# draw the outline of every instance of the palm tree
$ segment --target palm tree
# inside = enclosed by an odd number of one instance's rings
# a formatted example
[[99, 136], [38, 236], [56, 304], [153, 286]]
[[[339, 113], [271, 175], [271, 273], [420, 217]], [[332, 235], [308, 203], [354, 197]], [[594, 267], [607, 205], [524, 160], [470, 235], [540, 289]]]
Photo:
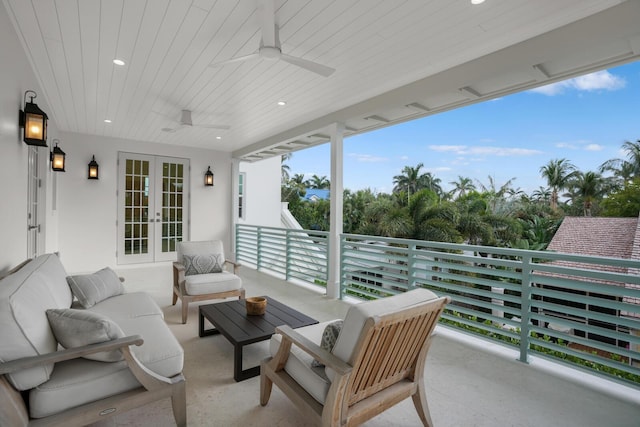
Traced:
[[532, 199], [538, 202], [542, 201], [546, 202], [550, 200], [551, 196], [551, 191], [548, 187], [544, 187], [540, 186], [538, 189], [533, 191], [531, 197], [532, 195]]
[[612, 172], [616, 178], [622, 181], [622, 184], [629, 182], [634, 178], [640, 176], [640, 140], [635, 141], [637, 142], [625, 141], [621, 149], [626, 152], [627, 160], [621, 159], [612, 159], [608, 160], [601, 165], [599, 169], [601, 173], [608, 171]]
[[325, 175], [321, 177], [319, 176], [314, 174], [311, 178], [306, 181], [305, 183], [309, 188], [316, 189], [329, 189], [330, 187], [330, 182]]
[[475, 185], [473, 184], [472, 179], [467, 177], [463, 177], [459, 175], [457, 181], [449, 182], [454, 186], [453, 193], [458, 195], [458, 197], [463, 197], [468, 191], [472, 191], [476, 189]]
[[570, 195], [582, 201], [584, 216], [591, 216], [591, 211], [594, 201], [606, 193], [606, 180], [598, 173], [589, 171], [585, 173], [578, 172], [569, 184], [571, 190]]
[[576, 167], [565, 158], [550, 160], [546, 165], [541, 167], [540, 170], [542, 177], [546, 179], [548, 185], [552, 190], [550, 204], [553, 211], [557, 210], [558, 202], [558, 192], [565, 189], [570, 180], [575, 176]]
[[442, 194], [441, 179], [434, 177], [431, 172], [427, 172], [419, 176], [418, 187], [416, 191], [421, 189], [425, 189], [433, 191], [438, 196]]
[[505, 194], [509, 194], [512, 188], [512, 184], [516, 177], [511, 178], [498, 188], [495, 181], [495, 179], [491, 176], [489, 174], [488, 178], [489, 182], [487, 186], [478, 180], [476, 180], [482, 193], [484, 193], [488, 196], [491, 212], [495, 212], [499, 201], [505, 200]]
[[281, 156], [281, 181], [282, 183], [286, 183], [289, 179], [290, 166], [285, 163], [292, 158], [292, 153], [286, 153]]
[[414, 193], [419, 189], [421, 176], [420, 173], [420, 169], [424, 166], [423, 163], [419, 163], [416, 167], [405, 166], [403, 169], [401, 174], [393, 177], [394, 188], [393, 191], [395, 192], [399, 192], [403, 191], [407, 192], [407, 200]]

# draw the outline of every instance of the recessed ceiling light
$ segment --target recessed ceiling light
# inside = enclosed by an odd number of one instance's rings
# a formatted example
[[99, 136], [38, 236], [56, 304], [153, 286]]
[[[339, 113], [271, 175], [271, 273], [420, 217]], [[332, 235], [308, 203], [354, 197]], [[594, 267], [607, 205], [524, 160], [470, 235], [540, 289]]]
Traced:
[[277, 105], [281, 106], [285, 106], [286, 104], [286, 102], [281, 100], [282, 101], [278, 101], [277, 104]]
[[223, 138], [220, 136], [216, 136], [217, 141], [218, 140], [221, 140]]
[[107, 123], [112, 123], [112, 120], [108, 119], [104, 119], [104, 122]]
[[113, 63], [120, 66], [124, 66], [125, 64], [125, 62], [123, 60], [119, 59], [115, 59], [114, 58]]
[[484, 3], [485, 0], [471, 0], [471, 3], [474, 5], [478, 5]]

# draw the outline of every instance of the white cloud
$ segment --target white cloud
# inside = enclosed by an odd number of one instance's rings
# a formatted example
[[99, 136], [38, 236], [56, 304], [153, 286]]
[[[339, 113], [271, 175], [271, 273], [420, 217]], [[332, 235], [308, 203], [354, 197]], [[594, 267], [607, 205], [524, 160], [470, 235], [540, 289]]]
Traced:
[[537, 88], [531, 89], [530, 92], [538, 93], [550, 96], [557, 95], [563, 93], [567, 90], [588, 91], [592, 91], [603, 90], [612, 91], [624, 88], [626, 85], [626, 80], [607, 71], [604, 70], [563, 81], [544, 86]]
[[348, 155], [356, 159], [356, 161], [366, 163], [371, 163], [384, 162], [388, 160], [388, 158], [376, 156], [369, 154], [354, 153], [350, 153]]
[[506, 156], [528, 156], [542, 154], [542, 151], [523, 148], [510, 148], [486, 146], [471, 146], [473, 147], [457, 145], [430, 145], [428, 148], [434, 151], [443, 152], [451, 152], [460, 155], [483, 155]]
[[404, 156], [400, 156], [400, 160], [409, 160], [410, 158], [409, 156], [403, 155]]
[[568, 142], [559, 142], [554, 145], [558, 148], [576, 150], [582, 149], [586, 151], [600, 151], [604, 149], [604, 147], [598, 144], [593, 143], [587, 140], [578, 140], [580, 141]]

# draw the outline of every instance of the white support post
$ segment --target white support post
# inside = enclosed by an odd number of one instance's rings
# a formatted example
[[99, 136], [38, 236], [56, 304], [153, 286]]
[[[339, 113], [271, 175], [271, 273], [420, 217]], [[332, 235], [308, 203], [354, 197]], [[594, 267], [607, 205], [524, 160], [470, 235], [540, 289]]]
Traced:
[[230, 239], [231, 241], [230, 249], [233, 259], [237, 261], [236, 254], [236, 225], [238, 221], [238, 213], [239, 205], [238, 207], [239, 191], [239, 168], [240, 160], [232, 157], [231, 168], [231, 178], [230, 180], [232, 187], [230, 194], [232, 199], [230, 204], [232, 210], [230, 219], [231, 233]]
[[334, 299], [340, 298], [340, 236], [343, 231], [343, 140], [345, 126], [344, 123], [334, 123], [331, 127], [331, 156], [330, 221], [329, 248], [328, 276], [327, 289], [327, 297]]

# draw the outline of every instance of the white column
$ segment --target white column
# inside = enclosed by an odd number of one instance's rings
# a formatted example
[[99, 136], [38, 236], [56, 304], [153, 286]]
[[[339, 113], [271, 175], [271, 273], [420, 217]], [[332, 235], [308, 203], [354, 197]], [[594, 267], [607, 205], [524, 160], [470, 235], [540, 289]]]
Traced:
[[327, 297], [335, 299], [339, 298], [340, 274], [340, 236], [343, 231], [343, 136], [345, 127], [344, 123], [334, 123], [331, 127], [331, 168], [330, 211], [329, 259], [327, 291]]
[[238, 213], [239, 205], [238, 207], [239, 189], [239, 168], [240, 160], [232, 157], [231, 168], [231, 177], [230, 181], [232, 186], [231, 193], [231, 213], [230, 220], [231, 232], [230, 241], [231, 239], [230, 249], [233, 259], [236, 260], [236, 252], [235, 231], [238, 220]]

